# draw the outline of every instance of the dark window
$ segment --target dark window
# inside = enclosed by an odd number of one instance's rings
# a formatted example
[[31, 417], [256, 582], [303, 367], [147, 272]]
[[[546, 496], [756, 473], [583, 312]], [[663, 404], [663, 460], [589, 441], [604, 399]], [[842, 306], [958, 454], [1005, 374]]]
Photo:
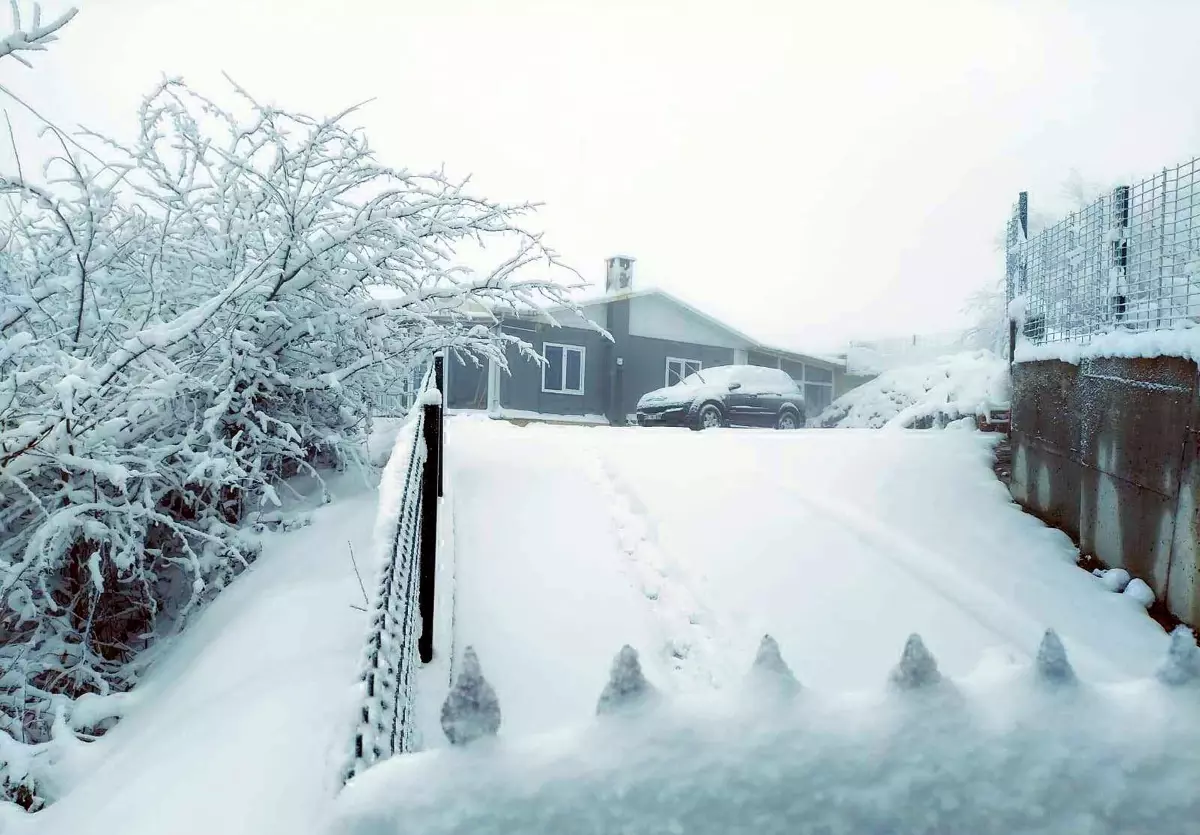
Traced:
[[811, 365], [805, 365], [805, 378], [806, 382], [826, 383], [832, 383], [833, 379], [833, 373], [831, 370], [818, 368]]
[[832, 403], [832, 386], [821, 384], [805, 384], [804, 389], [806, 410], [809, 417], [815, 417]]
[[543, 354], [545, 361], [543, 368], [543, 391], [549, 392], [575, 394], [584, 394], [584, 357], [585, 351], [583, 347], [549, 343], [543, 343]]
[[701, 361], [668, 357], [666, 363], [666, 385], [671, 386], [677, 384], [690, 375], [702, 370]]
[[570, 391], [581, 391], [583, 387], [582, 380], [582, 352], [578, 351], [567, 350], [565, 353], [565, 378], [563, 388]]

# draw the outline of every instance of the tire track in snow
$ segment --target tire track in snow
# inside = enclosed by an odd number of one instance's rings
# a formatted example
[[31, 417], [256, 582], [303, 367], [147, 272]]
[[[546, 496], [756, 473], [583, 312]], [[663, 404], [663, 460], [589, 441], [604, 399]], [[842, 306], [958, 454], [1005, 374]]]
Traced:
[[683, 566], [659, 545], [654, 520], [639, 499], [614, 472], [598, 449], [591, 449], [590, 476], [604, 497], [609, 508], [614, 530], [626, 562], [626, 570], [632, 575], [635, 585], [650, 603], [661, 634], [660, 646], [653, 660], [669, 672], [676, 687], [682, 690], [722, 687], [725, 682], [727, 667], [724, 661], [728, 654], [720, 637], [723, 633], [715, 613], [698, 598]]
[[[847, 503], [815, 495], [792, 482], [784, 482], [779, 485], [797, 500], [844, 524], [848, 532], [867, 545], [887, 563], [899, 569], [936, 594], [1008, 645], [1011, 650], [1027, 660], [1032, 658], [1046, 628], [1055, 625], [1039, 623], [1026, 612], [1008, 602], [1000, 595], [957, 569], [936, 551], [918, 542], [888, 523], [873, 518]], [[1073, 661], [1120, 679], [1120, 670], [1111, 661], [1080, 642], [1071, 642], [1070, 653]]]

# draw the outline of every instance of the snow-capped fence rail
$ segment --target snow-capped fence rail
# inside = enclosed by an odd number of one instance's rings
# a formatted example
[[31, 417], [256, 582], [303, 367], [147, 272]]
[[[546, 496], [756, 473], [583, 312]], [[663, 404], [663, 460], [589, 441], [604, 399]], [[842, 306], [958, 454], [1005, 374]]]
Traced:
[[1085, 342], [1092, 336], [1116, 328], [1143, 331], [1184, 326], [1200, 322], [1200, 156], [1132, 185], [1123, 185], [1031, 237], [1028, 228], [1028, 196], [1022, 192], [1008, 223], [1006, 247], [1007, 292], [1014, 344], [1018, 333], [1034, 344], [1074, 341]]
[[399, 434], [381, 486], [381, 506], [391, 513], [391, 529], [372, 606], [361, 676], [363, 691], [351, 760], [343, 777], [347, 780], [377, 762], [414, 748], [414, 676], [418, 657], [424, 664], [432, 660], [436, 554], [437, 511], [442, 491], [444, 366], [442, 355], [437, 355], [427, 372], [413, 408], [417, 411], [408, 427]]

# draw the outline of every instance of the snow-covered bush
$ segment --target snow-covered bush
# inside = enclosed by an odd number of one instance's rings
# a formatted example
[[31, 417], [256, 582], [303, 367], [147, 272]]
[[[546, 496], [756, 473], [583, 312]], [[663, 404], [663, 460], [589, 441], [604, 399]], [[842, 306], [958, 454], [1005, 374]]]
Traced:
[[944, 426], [963, 417], [973, 418], [989, 409], [1006, 405], [1009, 399], [1008, 363], [991, 351], [973, 351], [944, 357], [932, 362], [893, 369], [843, 395], [817, 417], [817, 424], [824, 427], [855, 428], [917, 428], [935, 425]]
[[986, 350], [1001, 356], [1007, 356], [1009, 336], [1009, 319], [1005, 285], [1002, 280], [984, 286], [972, 293], [964, 306], [964, 312], [970, 317], [972, 324], [964, 333], [962, 339], [962, 347], [967, 350]]
[[[237, 88], [232, 110], [174, 80], [165, 80], [142, 101], [135, 138], [129, 145], [87, 134], [87, 150], [65, 138], [41, 185], [18, 169], [0, 172], [7, 207], [0, 210], [0, 730], [21, 742], [45, 740], [54, 704], [84, 693], [126, 689], [136, 673], [135, 656], [254, 559], [256, 545], [241, 524], [255, 508], [276, 505], [289, 474], [360, 461], [372, 399], [415, 359], [438, 347], [504, 360], [503, 335], [478, 322], [478, 311], [566, 299], [567, 288], [547, 278], [520, 279], [527, 264], [558, 268], [556, 256], [517, 222], [532, 206], [499, 204], [470, 195], [463, 181], [387, 167], [376, 159], [363, 133], [345, 124], [353, 110], [322, 120], [261, 105]], [[497, 266], [480, 273], [459, 266], [465, 257], [481, 261], [484, 243], [505, 251]]]

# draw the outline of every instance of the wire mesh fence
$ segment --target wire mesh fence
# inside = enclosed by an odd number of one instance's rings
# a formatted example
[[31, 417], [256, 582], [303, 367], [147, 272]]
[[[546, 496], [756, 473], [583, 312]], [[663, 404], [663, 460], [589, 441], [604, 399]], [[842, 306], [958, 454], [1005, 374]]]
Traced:
[[396, 505], [390, 523], [390, 540], [371, 605], [370, 622], [360, 673], [363, 690], [351, 756], [342, 778], [346, 781], [376, 763], [397, 754], [411, 752], [415, 747], [414, 692], [417, 662], [427, 663], [432, 659], [434, 579], [438, 501], [442, 491], [443, 412], [441, 395], [444, 385], [442, 358], [437, 356], [427, 368], [417, 391], [421, 405], [408, 429], [407, 446], [399, 442], [391, 455], [403, 457], [403, 469], [383, 478], [396, 480], [387, 487], [394, 492]]
[[1200, 324], [1200, 157], [1134, 184], [1121, 186], [1035, 235], [1028, 235], [1028, 200], [1022, 193], [1008, 224], [1006, 243], [1007, 296], [1020, 313], [1022, 336], [1036, 344], [1088, 341], [1094, 335], [1112, 330], [1145, 331]]

